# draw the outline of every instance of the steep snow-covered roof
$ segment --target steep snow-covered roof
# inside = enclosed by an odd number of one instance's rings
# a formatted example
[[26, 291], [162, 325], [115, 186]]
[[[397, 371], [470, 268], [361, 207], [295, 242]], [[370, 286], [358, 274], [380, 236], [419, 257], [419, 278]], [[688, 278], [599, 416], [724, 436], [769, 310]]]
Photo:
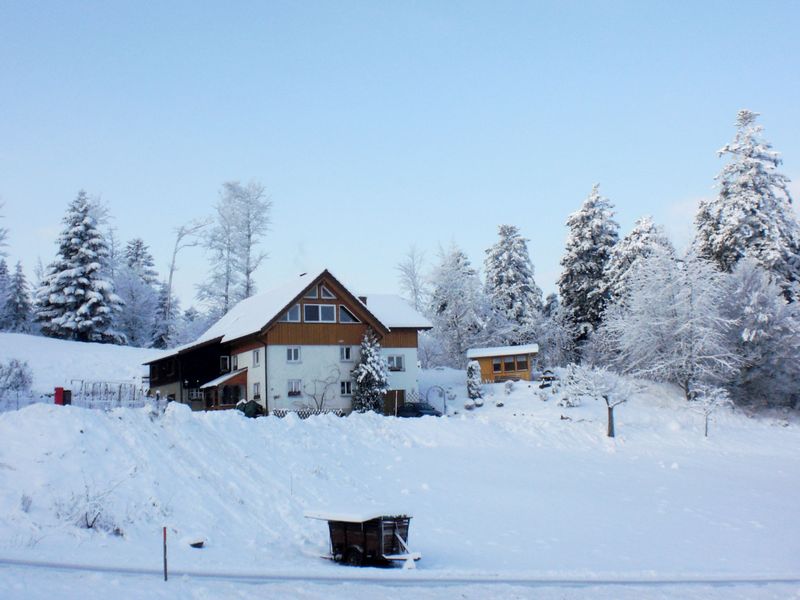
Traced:
[[322, 273], [304, 273], [272, 289], [243, 300], [238, 303], [194, 342], [189, 346], [194, 346], [219, 338], [221, 342], [229, 342], [258, 332], [308, 286], [308, 285]]
[[539, 353], [539, 345], [534, 343], [525, 345], [479, 348], [469, 349], [467, 352], [467, 358], [492, 357]]
[[425, 329], [433, 327], [430, 321], [416, 311], [406, 300], [399, 296], [391, 294], [367, 294], [360, 296], [365, 296], [367, 300], [366, 306], [379, 320], [391, 329], [398, 328], [408, 328]]

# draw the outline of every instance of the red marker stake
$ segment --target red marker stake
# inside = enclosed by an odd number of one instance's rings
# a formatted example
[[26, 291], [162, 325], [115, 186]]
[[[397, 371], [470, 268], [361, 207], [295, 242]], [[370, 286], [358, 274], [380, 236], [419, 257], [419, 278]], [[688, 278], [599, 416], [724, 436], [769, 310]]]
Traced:
[[163, 554], [164, 576], [164, 581], [167, 581], [168, 577], [167, 570], [167, 528], [163, 526]]

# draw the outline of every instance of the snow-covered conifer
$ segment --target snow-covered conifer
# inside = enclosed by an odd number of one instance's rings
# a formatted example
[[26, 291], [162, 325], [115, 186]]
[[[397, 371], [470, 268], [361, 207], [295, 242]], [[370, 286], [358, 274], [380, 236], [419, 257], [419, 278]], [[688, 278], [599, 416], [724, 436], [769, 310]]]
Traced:
[[485, 291], [494, 321], [506, 325], [508, 332], [497, 340], [501, 344], [520, 344], [532, 341], [534, 334], [534, 328], [539, 319], [543, 306], [541, 289], [536, 285], [534, 278], [534, 268], [529, 255], [526, 239], [521, 236], [517, 227], [510, 225], [502, 225], [498, 227], [499, 239], [493, 246], [486, 250], [485, 269]]
[[432, 334], [441, 343], [442, 361], [445, 365], [457, 368], [464, 368], [466, 350], [482, 343], [484, 339], [487, 308], [485, 297], [477, 273], [464, 253], [454, 245], [450, 249], [441, 251], [439, 264], [435, 267], [432, 276], [433, 288], [431, 294], [429, 314], [434, 326]]
[[177, 322], [179, 311], [179, 303], [178, 299], [174, 297], [170, 297], [168, 285], [163, 282], [159, 287], [151, 340], [152, 347], [161, 349], [174, 347], [175, 343], [175, 339], [177, 331]]
[[28, 284], [23, 271], [21, 262], [18, 261], [15, 270], [14, 275], [11, 277], [3, 313], [5, 321], [5, 329], [9, 331], [27, 333], [31, 332], [32, 312], [32, 307]]
[[621, 239], [612, 249], [606, 268], [604, 277], [609, 302], [617, 302], [627, 294], [627, 277], [631, 267], [637, 260], [648, 257], [656, 247], [674, 253], [674, 248], [661, 227], [654, 224], [648, 215], [637, 220], [632, 231]]
[[542, 311], [542, 317], [549, 318], [556, 314], [560, 307], [560, 304], [557, 293], [551, 293], [546, 297]]
[[120, 299], [114, 292], [112, 283], [104, 277], [105, 263], [108, 253], [106, 242], [97, 225], [93, 206], [85, 192], [81, 190], [76, 198], [69, 206], [64, 221], [66, 227], [59, 237], [57, 257], [49, 266], [42, 285], [37, 291], [36, 319], [41, 323], [42, 332], [47, 336], [81, 341], [108, 342], [124, 342], [124, 337], [112, 327], [114, 313], [120, 309]]
[[381, 354], [381, 347], [374, 332], [369, 329], [364, 335], [361, 344], [359, 362], [353, 370], [352, 375], [356, 388], [353, 395], [353, 410], [357, 412], [366, 412], [371, 411], [382, 412], [384, 397], [388, 390], [388, 367], [386, 361]]
[[158, 279], [158, 275], [154, 268], [154, 259], [147, 246], [141, 238], [134, 238], [128, 242], [125, 251], [125, 263], [141, 281], [149, 285], [155, 285]]
[[783, 160], [761, 136], [763, 127], [755, 122], [759, 114], [742, 109], [737, 116], [737, 132], [733, 141], [719, 150], [719, 156], [730, 156], [730, 161], [717, 177], [719, 192], [718, 196], [701, 203], [695, 221], [697, 227], [695, 249], [699, 255], [715, 262], [720, 269], [730, 272], [736, 263], [746, 255], [755, 260], [766, 270], [776, 275], [787, 299], [796, 299], [800, 282], [800, 233], [796, 217], [792, 209], [787, 177], [776, 170]]
[[722, 310], [728, 318], [736, 321], [736, 325], [731, 331], [732, 344], [741, 363], [728, 388], [734, 401], [738, 404], [760, 405], [793, 405], [800, 394], [796, 385], [800, 378], [800, 311], [796, 302], [787, 302], [780, 287], [769, 273], [763, 269], [753, 260], [746, 257], [737, 263], [730, 276], [730, 283]]
[[213, 319], [207, 314], [201, 312], [194, 307], [189, 307], [183, 313], [178, 321], [174, 341], [175, 345], [179, 345], [191, 342], [195, 340], [213, 324]]
[[482, 397], [482, 377], [481, 368], [479, 362], [474, 360], [470, 360], [467, 365], [467, 392], [470, 399], [474, 400]]
[[558, 283], [564, 319], [573, 331], [574, 342], [579, 345], [599, 326], [606, 304], [605, 269], [614, 246], [618, 239], [618, 225], [613, 219], [613, 207], [608, 199], [600, 195], [599, 186], [595, 185], [579, 211], [570, 215], [566, 224], [569, 229], [565, 254], [561, 260], [563, 271]]
[[8, 326], [7, 321], [6, 308], [10, 287], [10, 278], [6, 260], [0, 257], [0, 331], [6, 330]]

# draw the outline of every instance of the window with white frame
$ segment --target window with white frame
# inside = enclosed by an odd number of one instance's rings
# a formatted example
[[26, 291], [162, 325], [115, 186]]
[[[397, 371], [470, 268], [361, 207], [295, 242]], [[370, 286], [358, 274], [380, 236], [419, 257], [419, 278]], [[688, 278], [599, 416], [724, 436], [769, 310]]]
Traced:
[[288, 382], [288, 396], [292, 397], [293, 396], [300, 396], [302, 392], [301, 390], [302, 382], [300, 379], [289, 379]]
[[260, 349], [254, 349], [252, 352], [252, 362], [253, 366], [259, 366], [260, 364]]
[[286, 312], [282, 315], [279, 321], [284, 322], [301, 322], [300, 311], [300, 304], [295, 304]]
[[340, 361], [345, 362], [353, 362], [352, 353], [353, 348], [350, 346], [340, 346]]
[[340, 381], [340, 396], [352, 396], [352, 381]]
[[292, 363], [300, 363], [300, 347], [287, 347], [286, 352], [286, 358], [287, 362]]
[[259, 399], [260, 397], [260, 382], [254, 382], [253, 385], [253, 399]]
[[401, 355], [392, 355], [387, 357], [388, 367], [390, 371], [404, 371], [404, 357]]
[[231, 356], [232, 368], [232, 370], [237, 370], [238, 368], [238, 355], [235, 354]]
[[336, 309], [335, 305], [315, 304], [304, 304], [304, 321], [307, 322], [332, 323], [336, 323]]
[[320, 297], [324, 299], [334, 299], [337, 297], [324, 285], [320, 285]]
[[317, 287], [318, 286], [315, 286], [309, 290], [304, 296], [305, 298], [314, 299], [318, 298]]
[[360, 321], [348, 308], [343, 305], [339, 305], [339, 323], [360, 323]]

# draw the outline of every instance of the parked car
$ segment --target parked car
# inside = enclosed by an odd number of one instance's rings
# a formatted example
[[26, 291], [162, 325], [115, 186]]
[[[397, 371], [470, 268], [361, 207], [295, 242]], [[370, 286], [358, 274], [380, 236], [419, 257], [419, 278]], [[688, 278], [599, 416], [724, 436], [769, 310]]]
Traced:
[[398, 409], [397, 414], [398, 417], [420, 417], [428, 415], [438, 417], [443, 414], [429, 404], [422, 402], [416, 402], [414, 403], [406, 403]]

